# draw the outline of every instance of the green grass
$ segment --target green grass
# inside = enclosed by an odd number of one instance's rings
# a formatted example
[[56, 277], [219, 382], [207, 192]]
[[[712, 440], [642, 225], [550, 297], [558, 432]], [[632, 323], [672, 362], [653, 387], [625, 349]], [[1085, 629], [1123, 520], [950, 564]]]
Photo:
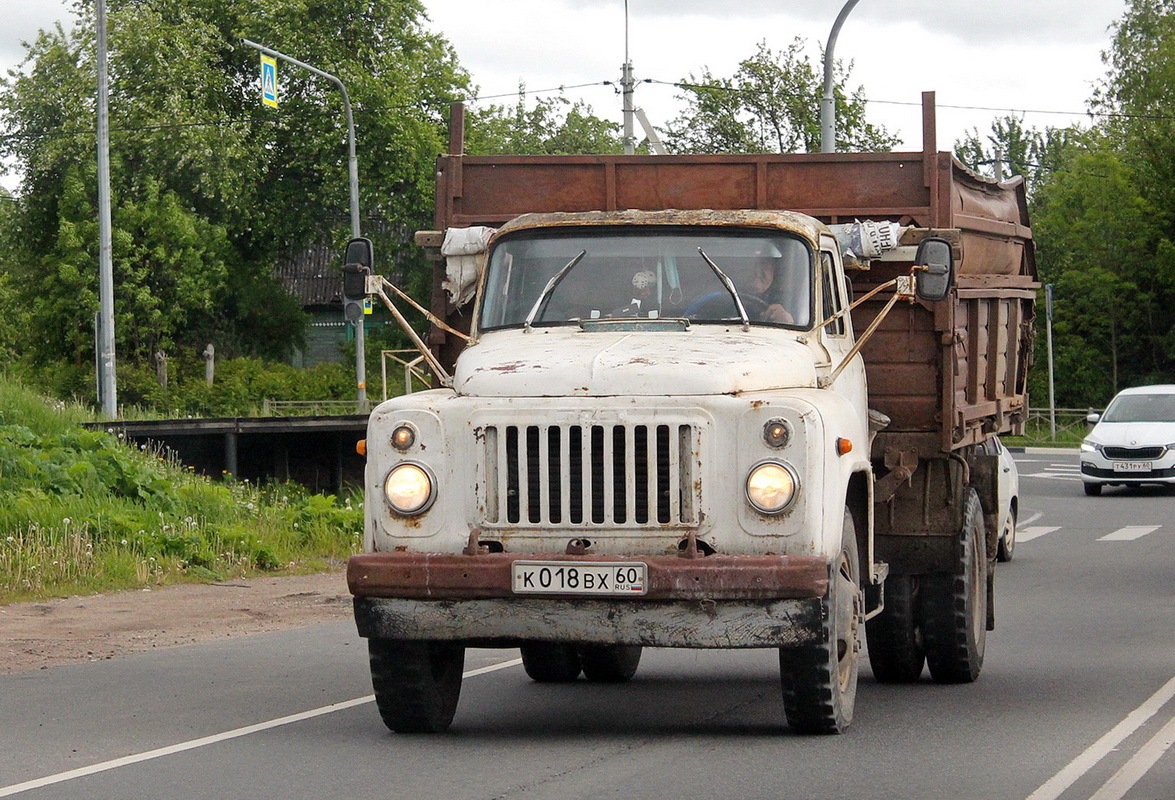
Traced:
[[207, 581], [267, 572], [308, 572], [337, 567], [360, 548], [363, 522], [361, 503], [310, 493], [293, 484], [252, 485], [245, 481], [210, 482], [160, 453], [126, 444], [110, 434], [81, 429], [79, 423], [92, 418], [84, 409], [52, 403], [0, 376], [0, 603], [132, 588], [187, 581]]

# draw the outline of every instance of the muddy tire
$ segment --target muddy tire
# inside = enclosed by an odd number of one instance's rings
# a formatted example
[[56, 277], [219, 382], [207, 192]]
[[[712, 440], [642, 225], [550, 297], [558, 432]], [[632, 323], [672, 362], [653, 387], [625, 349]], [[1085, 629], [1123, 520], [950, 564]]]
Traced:
[[883, 612], [866, 623], [869, 661], [875, 678], [882, 683], [910, 683], [918, 681], [924, 669], [925, 657], [921, 631], [917, 616], [917, 598], [915, 590], [915, 578], [907, 575], [892, 575], [886, 579], [884, 587], [885, 607]]
[[461, 689], [465, 649], [464, 645], [450, 642], [402, 641], [372, 638], [368, 640], [372, 680], [378, 711], [388, 728], [398, 733], [441, 733], [448, 729], [454, 716]]
[[983, 515], [978, 496], [974, 490], [967, 490], [961, 535], [961, 558], [954, 574], [924, 576], [921, 588], [921, 615], [927, 661], [933, 681], [940, 683], [968, 683], [977, 679], [983, 664], [988, 616], [988, 565]]
[[579, 654], [575, 645], [543, 643], [535, 643], [524, 644], [520, 648], [525, 673], [533, 680], [540, 683], [565, 683], [575, 681], [581, 673], [581, 666]]
[[831, 567], [829, 587], [825, 599], [824, 641], [820, 644], [794, 648], [781, 648], [779, 653], [781, 683], [786, 719], [792, 730], [800, 734], [831, 734], [845, 731], [853, 718], [860, 655], [864, 601], [860, 586], [860, 565], [854, 525], [851, 515], [845, 510], [841, 548]]
[[589, 681], [607, 683], [621, 683], [630, 680], [636, 673], [643, 650], [641, 646], [601, 645], [584, 645], [579, 647], [579, 659], [585, 676]]

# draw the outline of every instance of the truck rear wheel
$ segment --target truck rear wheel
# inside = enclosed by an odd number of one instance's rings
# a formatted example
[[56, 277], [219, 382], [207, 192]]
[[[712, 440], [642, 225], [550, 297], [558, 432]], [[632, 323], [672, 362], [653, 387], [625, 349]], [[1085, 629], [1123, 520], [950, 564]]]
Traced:
[[824, 601], [824, 640], [821, 644], [780, 650], [781, 683], [786, 719], [793, 731], [802, 734], [821, 734], [840, 733], [847, 729], [853, 716], [858, 677], [864, 603], [860, 587], [860, 566], [854, 525], [850, 513], [845, 510], [841, 546], [832, 566], [829, 585]]
[[866, 623], [869, 661], [875, 677], [880, 683], [909, 683], [917, 681], [923, 672], [925, 657], [921, 630], [917, 621], [914, 577], [906, 575], [892, 575], [886, 579], [884, 587], [885, 608], [883, 612]]
[[642, 646], [610, 645], [581, 645], [579, 649], [579, 658], [585, 676], [589, 681], [608, 683], [621, 683], [630, 680], [636, 673], [643, 651]]
[[424, 641], [404, 641], [372, 638], [368, 640], [371, 672], [377, 708], [387, 727], [398, 733], [440, 733], [448, 729], [454, 716], [460, 693], [464, 664], [465, 646], [459, 643]]
[[922, 580], [921, 599], [924, 638], [927, 661], [933, 680], [939, 683], [967, 683], [977, 679], [983, 663], [988, 615], [988, 563], [982, 510], [977, 493], [971, 488], [967, 494], [961, 535], [962, 555], [954, 574], [925, 576]]
[[525, 672], [532, 680], [542, 683], [564, 683], [574, 681], [579, 677], [581, 670], [580, 656], [575, 645], [533, 642], [521, 645], [520, 650]]

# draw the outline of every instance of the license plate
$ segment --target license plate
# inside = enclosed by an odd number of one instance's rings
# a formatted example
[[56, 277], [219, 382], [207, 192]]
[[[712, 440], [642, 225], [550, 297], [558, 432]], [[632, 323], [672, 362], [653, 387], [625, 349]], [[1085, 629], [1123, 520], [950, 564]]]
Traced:
[[537, 562], [519, 561], [512, 564], [512, 586], [514, 593], [610, 595], [644, 595], [647, 590], [647, 565], [639, 562], [612, 563], [556, 562]]
[[1130, 461], [1115, 461], [1113, 464], [1113, 472], [1148, 472], [1152, 471], [1152, 462]]

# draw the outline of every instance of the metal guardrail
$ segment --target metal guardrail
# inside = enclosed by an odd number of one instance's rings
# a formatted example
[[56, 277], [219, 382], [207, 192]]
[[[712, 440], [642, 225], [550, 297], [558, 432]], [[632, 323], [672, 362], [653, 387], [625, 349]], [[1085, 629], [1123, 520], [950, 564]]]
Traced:
[[262, 399], [262, 416], [298, 416], [355, 414], [355, 400], [286, 401], [280, 400]]
[[[1097, 409], [1047, 408], [1030, 408], [1025, 427], [1027, 437], [1050, 440], [1069, 440], [1080, 439], [1086, 434], [1088, 427], [1086, 420], [1088, 414]], [[1051, 436], [1051, 426], [1055, 418], [1056, 430], [1055, 436]]]

